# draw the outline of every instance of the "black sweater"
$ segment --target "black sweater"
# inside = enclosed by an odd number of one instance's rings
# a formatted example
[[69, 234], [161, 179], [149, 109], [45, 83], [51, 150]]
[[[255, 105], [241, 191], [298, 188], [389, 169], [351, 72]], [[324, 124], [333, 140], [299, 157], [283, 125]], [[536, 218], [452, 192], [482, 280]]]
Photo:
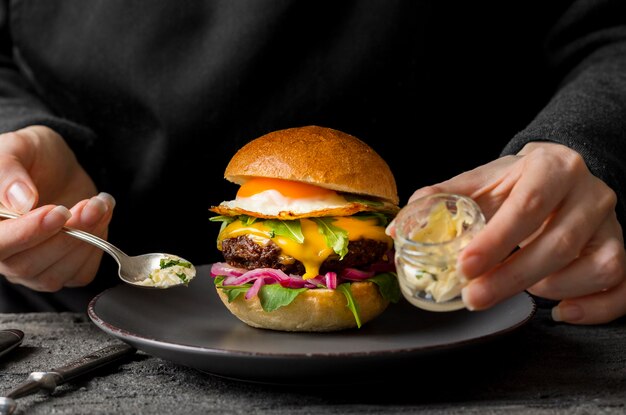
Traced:
[[[618, 213], [623, 224], [625, 191], [626, 71], [626, 8], [623, 0], [442, 2], [434, 0], [320, 1], [285, 0], [163, 1], [93, 0], [4, 2], [0, 14], [0, 133], [33, 124], [47, 124], [64, 136], [101, 191], [112, 193], [118, 202], [108, 238], [130, 255], [157, 251], [177, 253], [199, 265], [219, 259], [215, 243], [219, 225], [208, 221], [208, 207], [234, 197], [236, 187], [223, 179], [224, 168], [235, 151], [248, 140], [277, 129], [312, 124], [340, 129], [365, 140], [388, 161], [395, 175], [402, 204], [419, 187], [440, 181], [502, 155], [514, 153], [531, 140], [548, 140], [566, 144], [583, 154], [592, 172], [607, 182], [620, 196]], [[89, 297], [116, 281], [116, 264], [106, 256], [99, 277], [90, 287], [40, 295], [2, 281], [0, 310], [84, 309]], [[342, 167], [320, 159], [329, 169]]]

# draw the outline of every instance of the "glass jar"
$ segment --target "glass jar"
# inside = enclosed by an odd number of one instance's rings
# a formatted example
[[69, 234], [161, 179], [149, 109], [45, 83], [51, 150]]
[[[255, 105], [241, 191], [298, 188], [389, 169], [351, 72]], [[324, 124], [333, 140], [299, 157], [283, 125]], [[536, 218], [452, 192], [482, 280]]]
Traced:
[[473, 238], [485, 226], [485, 218], [479, 207], [471, 198], [461, 195], [440, 193], [423, 197], [412, 202], [403, 207], [395, 218], [395, 233], [394, 237], [396, 270], [402, 294], [412, 304], [419, 308], [431, 311], [451, 311], [465, 308], [460, 293], [466, 281], [456, 270], [457, 257]]

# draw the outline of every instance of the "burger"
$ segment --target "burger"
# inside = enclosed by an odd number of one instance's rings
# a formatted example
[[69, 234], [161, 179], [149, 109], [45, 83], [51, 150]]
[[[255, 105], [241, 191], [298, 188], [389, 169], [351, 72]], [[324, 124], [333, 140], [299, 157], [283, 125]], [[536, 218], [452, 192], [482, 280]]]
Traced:
[[317, 126], [304, 126], [275, 131], [254, 139], [239, 149], [229, 162], [224, 173], [225, 179], [240, 186], [234, 199], [209, 208], [215, 215], [209, 220], [222, 223], [216, 243], [225, 261], [212, 264], [211, 272], [219, 298], [235, 317], [253, 327], [283, 331], [326, 332], [360, 327], [383, 313], [390, 303], [399, 301], [401, 296], [393, 261], [393, 240], [385, 232], [386, 226], [399, 210], [395, 179], [387, 163], [368, 145], [354, 136], [334, 129]]

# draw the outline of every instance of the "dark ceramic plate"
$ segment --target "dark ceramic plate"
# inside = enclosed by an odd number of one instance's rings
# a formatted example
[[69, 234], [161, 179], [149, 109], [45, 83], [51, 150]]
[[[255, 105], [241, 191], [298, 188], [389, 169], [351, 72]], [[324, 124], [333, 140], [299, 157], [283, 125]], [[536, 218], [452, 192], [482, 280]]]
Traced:
[[528, 294], [522, 293], [486, 311], [472, 312], [464, 310], [440, 313], [423, 311], [412, 306], [406, 301], [391, 305], [381, 316], [358, 329], [327, 333], [289, 333], [252, 328], [241, 322], [226, 309], [218, 297], [209, 274], [209, 265], [197, 268], [198, 276], [186, 287], [177, 287], [165, 290], [149, 290], [126, 285], [121, 285], [105, 291], [94, 298], [88, 307], [88, 315], [99, 328], [149, 354], [214, 375], [248, 381], [277, 383], [346, 381], [347, 378], [356, 380], [368, 374], [380, 374], [449, 353], [460, 353], [468, 348], [511, 332], [524, 325], [535, 313], [535, 303]]

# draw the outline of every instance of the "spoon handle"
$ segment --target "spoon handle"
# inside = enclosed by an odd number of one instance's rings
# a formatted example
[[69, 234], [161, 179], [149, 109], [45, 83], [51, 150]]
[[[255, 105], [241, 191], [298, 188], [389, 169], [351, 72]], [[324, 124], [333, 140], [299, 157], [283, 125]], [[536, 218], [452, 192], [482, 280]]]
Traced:
[[67, 227], [63, 227], [63, 231], [67, 234], [91, 244], [99, 248], [113, 256], [119, 265], [120, 262], [120, 257], [127, 255], [121, 251], [121, 250], [108, 242], [96, 236], [86, 232], [76, 229]]
[[[69, 235], [98, 247], [112, 256], [120, 265], [120, 258], [128, 256], [118, 248], [105, 240], [84, 231], [68, 227], [63, 227], [61, 230]], [[0, 217], [8, 219], [12, 219], [19, 218], [21, 215], [9, 211], [4, 207], [0, 205]]]

